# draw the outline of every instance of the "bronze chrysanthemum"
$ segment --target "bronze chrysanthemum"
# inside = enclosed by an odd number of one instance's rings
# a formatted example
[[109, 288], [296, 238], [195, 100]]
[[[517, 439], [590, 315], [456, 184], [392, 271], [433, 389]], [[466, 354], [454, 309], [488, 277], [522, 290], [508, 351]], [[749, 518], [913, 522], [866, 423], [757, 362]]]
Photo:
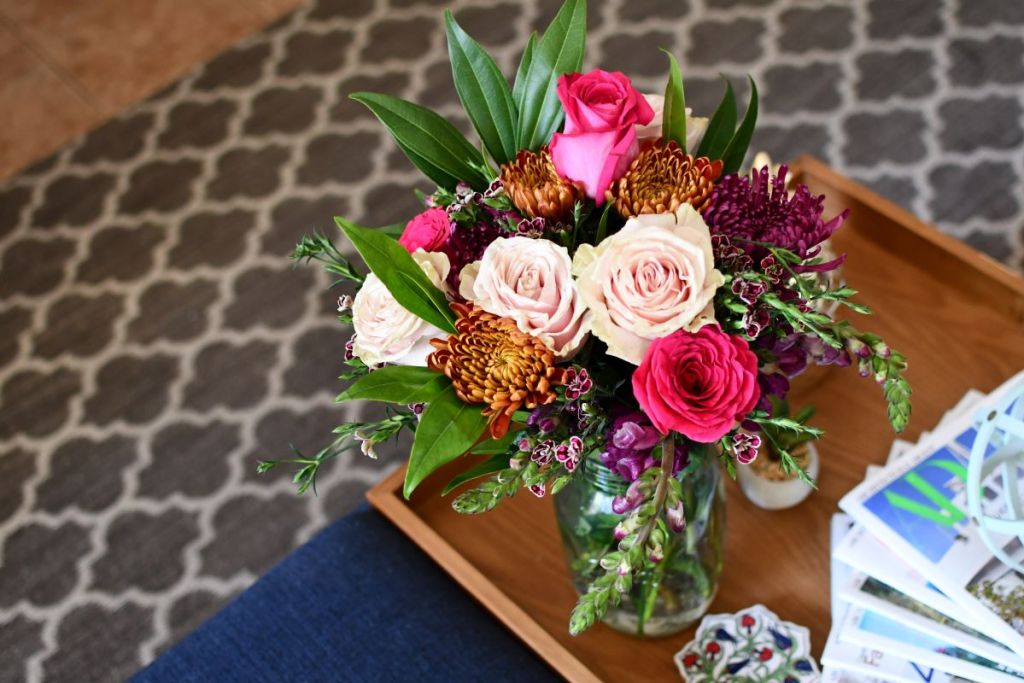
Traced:
[[559, 176], [546, 145], [536, 152], [525, 150], [520, 151], [514, 160], [502, 165], [501, 170], [501, 179], [506, 193], [516, 207], [532, 218], [539, 217], [554, 222], [568, 222], [571, 218], [575, 203], [585, 198], [581, 186]]
[[671, 141], [667, 144], [649, 143], [643, 147], [622, 177], [611, 186], [606, 195], [608, 200], [613, 202], [618, 212], [626, 219], [642, 214], [663, 213], [673, 213], [684, 203], [692, 204], [698, 211], [705, 204], [724, 166], [721, 160], [712, 161], [705, 157], [696, 158], [684, 152], [677, 143]]
[[482, 412], [489, 418], [489, 432], [494, 439], [502, 438], [508, 430], [513, 413], [522, 408], [531, 409], [553, 402], [557, 397], [555, 387], [565, 382], [565, 369], [556, 367], [554, 355], [540, 340], [519, 330], [514, 321], [496, 316], [468, 304], [452, 303], [452, 309], [457, 314], [456, 333], [445, 339], [435, 339], [431, 342], [436, 350], [428, 358], [428, 367], [449, 376], [459, 399], [471, 404], [483, 404], [488, 407]]

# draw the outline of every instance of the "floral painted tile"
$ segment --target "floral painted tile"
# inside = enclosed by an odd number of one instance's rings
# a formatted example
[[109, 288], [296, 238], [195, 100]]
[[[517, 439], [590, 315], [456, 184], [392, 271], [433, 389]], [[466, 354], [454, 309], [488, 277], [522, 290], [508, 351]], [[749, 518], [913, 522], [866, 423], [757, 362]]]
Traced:
[[688, 683], [708, 683], [727, 680], [737, 683], [773, 682], [782, 683], [808, 683], [820, 681], [820, 670], [810, 654], [810, 638], [808, 628], [780, 620], [778, 616], [762, 605], [756, 605], [735, 614], [708, 615], [703, 620], [693, 641], [687, 644], [674, 658], [684, 681]]

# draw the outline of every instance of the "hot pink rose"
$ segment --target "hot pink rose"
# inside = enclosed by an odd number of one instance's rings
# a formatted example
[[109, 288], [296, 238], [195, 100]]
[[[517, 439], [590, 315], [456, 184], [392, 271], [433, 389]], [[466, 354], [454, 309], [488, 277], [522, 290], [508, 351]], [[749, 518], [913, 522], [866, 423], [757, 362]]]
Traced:
[[681, 330], [653, 342], [632, 378], [634, 395], [656, 428], [664, 435], [673, 430], [696, 442], [713, 443], [726, 434], [755, 407], [760, 395], [757, 379], [758, 359], [741, 337], [727, 334], [715, 325], [706, 325], [696, 332]]
[[555, 167], [562, 176], [582, 183], [587, 193], [599, 205], [603, 203], [605, 192], [612, 182], [623, 174], [638, 151], [636, 126], [649, 124], [655, 113], [641, 93], [634, 88], [629, 78], [620, 72], [611, 73], [601, 70], [595, 70], [585, 74], [566, 74], [559, 79], [557, 92], [566, 114], [564, 132], [554, 134], [550, 144], [550, 150]]
[[410, 254], [418, 249], [422, 249], [428, 252], [435, 252], [441, 250], [447, 242], [451, 231], [451, 222], [446, 211], [440, 208], [431, 208], [419, 214], [408, 222], [403, 233], [398, 241]]

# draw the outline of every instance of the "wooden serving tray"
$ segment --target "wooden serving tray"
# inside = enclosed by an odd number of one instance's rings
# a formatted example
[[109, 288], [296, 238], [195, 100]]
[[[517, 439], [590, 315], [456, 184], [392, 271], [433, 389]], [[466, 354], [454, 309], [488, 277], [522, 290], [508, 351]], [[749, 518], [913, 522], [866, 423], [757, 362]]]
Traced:
[[[913, 439], [930, 427], [971, 387], [988, 392], [1024, 365], [1024, 279], [813, 159], [801, 158], [794, 166], [797, 180], [828, 196], [827, 217], [849, 207], [853, 213], [834, 241], [838, 251], [850, 254], [843, 273], [876, 314], [855, 323], [880, 333], [910, 359], [908, 376], [914, 389], [913, 418], [905, 437]], [[408, 503], [401, 496], [403, 468], [369, 491], [369, 500], [541, 657], [569, 681], [679, 681], [672, 657], [693, 635], [693, 630], [659, 640], [637, 640], [599, 625], [575, 639], [568, 634], [568, 618], [576, 598], [569, 581], [550, 498], [538, 499], [524, 492], [485, 515], [466, 517], [455, 513], [439, 492], [455, 470], [451, 468], [427, 479]], [[794, 509], [766, 513], [748, 502], [733, 481], [728, 484], [726, 561], [721, 587], [710, 612], [732, 612], [761, 602], [785, 619], [809, 626], [815, 654], [819, 654], [829, 631], [829, 521], [839, 498], [864, 478], [866, 465], [883, 462], [893, 439], [878, 386], [852, 369], [819, 370], [795, 381], [795, 405], [809, 399], [819, 408], [815, 423], [828, 431], [820, 446], [822, 458], [820, 490]]]

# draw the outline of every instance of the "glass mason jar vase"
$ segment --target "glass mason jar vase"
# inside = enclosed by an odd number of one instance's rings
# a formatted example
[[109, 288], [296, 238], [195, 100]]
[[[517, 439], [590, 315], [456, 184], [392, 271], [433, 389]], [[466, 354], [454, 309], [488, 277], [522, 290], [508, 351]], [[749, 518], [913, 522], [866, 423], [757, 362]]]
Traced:
[[[639, 637], [662, 637], [681, 631], [703, 616], [716, 594], [723, 561], [725, 524], [725, 499], [724, 482], [716, 458], [708, 455], [702, 465], [681, 479], [687, 525], [683, 534], [671, 535], [660, 563], [634, 577], [630, 593], [616, 606], [610, 605], [603, 621], [613, 629]], [[574, 587], [582, 595], [589, 582], [603, 571], [598, 564], [601, 556], [617, 547], [612, 532], [622, 517], [612, 510], [613, 497], [625, 494], [629, 483], [602, 464], [598, 456], [592, 455], [581, 464], [583, 469], [554, 499], [557, 519]]]

